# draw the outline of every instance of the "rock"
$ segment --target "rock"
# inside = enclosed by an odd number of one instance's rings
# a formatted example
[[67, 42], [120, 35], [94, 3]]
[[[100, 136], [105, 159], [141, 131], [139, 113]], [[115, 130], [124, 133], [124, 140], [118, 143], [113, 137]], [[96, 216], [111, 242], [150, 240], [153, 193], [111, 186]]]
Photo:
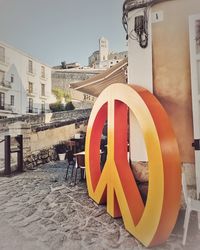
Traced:
[[72, 240], [81, 240], [82, 238], [79, 232], [77, 231], [73, 231], [72, 233], [71, 231], [70, 238]]
[[24, 213], [22, 214], [26, 217], [28, 217], [32, 215], [36, 212], [37, 209], [35, 207], [31, 207], [29, 208], [25, 208], [22, 213]]
[[63, 212], [60, 212], [56, 214], [53, 218], [54, 220], [58, 222], [62, 222], [66, 220], [67, 218]]
[[42, 214], [43, 217], [46, 218], [51, 218], [55, 213], [51, 211], [43, 211]]

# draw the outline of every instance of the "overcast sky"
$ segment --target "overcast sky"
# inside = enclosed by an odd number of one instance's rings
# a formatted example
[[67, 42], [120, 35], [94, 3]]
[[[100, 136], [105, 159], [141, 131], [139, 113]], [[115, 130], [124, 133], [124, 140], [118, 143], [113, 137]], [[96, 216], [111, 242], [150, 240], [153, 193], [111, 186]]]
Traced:
[[57, 65], [64, 60], [68, 62], [79, 62], [83, 65], [87, 65], [88, 61], [88, 56], [94, 51], [98, 49], [98, 39], [102, 36], [106, 37], [109, 41], [109, 48], [113, 51], [120, 51], [127, 50], [125, 36], [121, 21], [122, 15], [122, 8], [123, 0], [0, 0], [0, 40], [6, 42], [11, 45], [28, 53], [46, 63], [52, 66]]

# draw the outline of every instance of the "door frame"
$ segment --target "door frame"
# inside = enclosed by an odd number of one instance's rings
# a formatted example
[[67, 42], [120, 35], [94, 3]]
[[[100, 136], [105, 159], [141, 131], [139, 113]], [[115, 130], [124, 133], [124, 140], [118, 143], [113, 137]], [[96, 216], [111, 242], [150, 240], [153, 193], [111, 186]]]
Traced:
[[[190, 53], [190, 57], [191, 77], [191, 81], [192, 103], [193, 122], [193, 126], [194, 140], [193, 145], [195, 152], [195, 168], [196, 178], [197, 196], [199, 199], [200, 195], [200, 44], [199, 47], [199, 52], [197, 52], [196, 27], [196, 21], [199, 20], [200, 22], [200, 13], [198, 14], [189, 16], [189, 31]], [[199, 66], [199, 72], [198, 69], [198, 64]]]

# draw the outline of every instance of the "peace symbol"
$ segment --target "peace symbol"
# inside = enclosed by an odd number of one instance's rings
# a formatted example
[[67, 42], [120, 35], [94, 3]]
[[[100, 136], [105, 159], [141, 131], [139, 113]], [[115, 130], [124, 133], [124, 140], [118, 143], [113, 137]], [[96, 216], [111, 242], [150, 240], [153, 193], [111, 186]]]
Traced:
[[[89, 195], [96, 203], [101, 204], [107, 203], [107, 212], [113, 217], [117, 217], [122, 216], [125, 227], [129, 232], [146, 246], [152, 246], [157, 245], [165, 241], [169, 236], [175, 224], [180, 206], [181, 182], [181, 173], [179, 153], [177, 142], [173, 130], [166, 112], [154, 95], [145, 89], [135, 85], [128, 85], [115, 83], [109, 86], [103, 91], [96, 101], [92, 110], [88, 124], [86, 139], [86, 149], [85, 157], [87, 186]], [[127, 120], [129, 111], [133, 113], [139, 123], [145, 142], [148, 157], [149, 179], [148, 194], [146, 204], [144, 205], [127, 159]], [[102, 171], [100, 167], [100, 157], [99, 153], [101, 136], [103, 127], [106, 120], [108, 125], [108, 132], [107, 159]]]

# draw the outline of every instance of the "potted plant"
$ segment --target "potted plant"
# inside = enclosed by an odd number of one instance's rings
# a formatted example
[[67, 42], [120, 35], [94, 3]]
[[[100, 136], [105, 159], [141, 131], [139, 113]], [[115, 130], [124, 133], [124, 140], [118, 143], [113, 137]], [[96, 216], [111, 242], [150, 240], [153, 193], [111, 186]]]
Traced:
[[60, 161], [61, 160], [65, 160], [66, 153], [67, 147], [65, 143], [60, 143], [56, 145], [55, 146], [55, 150], [58, 155]]

